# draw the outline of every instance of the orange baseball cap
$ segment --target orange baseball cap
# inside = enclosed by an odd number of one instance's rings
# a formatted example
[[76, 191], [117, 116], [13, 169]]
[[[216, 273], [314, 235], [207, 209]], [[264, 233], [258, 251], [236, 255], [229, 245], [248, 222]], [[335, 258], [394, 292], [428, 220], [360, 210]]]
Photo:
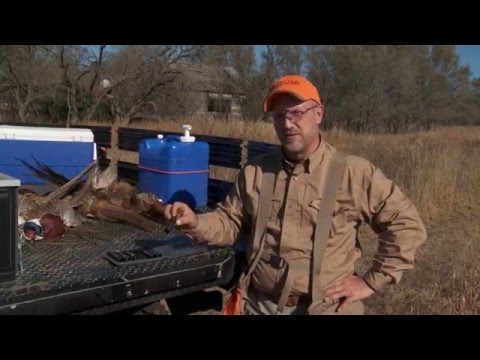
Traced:
[[321, 104], [321, 100], [316, 87], [312, 83], [302, 76], [298, 75], [287, 75], [276, 80], [271, 86], [269, 90], [268, 94], [265, 98], [263, 104], [263, 108], [264, 112], [269, 112], [273, 98], [278, 94], [282, 93], [286, 93], [291, 95], [299, 99], [304, 101], [309, 100], [313, 100], [320, 104]]

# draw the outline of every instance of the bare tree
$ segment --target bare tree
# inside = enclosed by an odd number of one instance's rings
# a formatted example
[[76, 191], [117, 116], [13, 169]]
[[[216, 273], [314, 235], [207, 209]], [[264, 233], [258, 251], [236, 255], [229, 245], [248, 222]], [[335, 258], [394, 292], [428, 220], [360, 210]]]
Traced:
[[[325, 124], [343, 126], [355, 131], [407, 131], [429, 127], [433, 124], [472, 124], [480, 121], [479, 80], [473, 78], [469, 68], [461, 65], [454, 46], [446, 45], [343, 45], [337, 46], [313, 45], [266, 45], [258, 55], [258, 49], [250, 45], [219, 45], [95, 46], [61, 45], [55, 46], [23, 45], [19, 46], [0, 46], [0, 102], [4, 113], [13, 108], [21, 122], [30, 122], [33, 117], [66, 120], [68, 126], [81, 119], [131, 119], [146, 113], [158, 116], [176, 116], [194, 113], [198, 104], [193, 102], [205, 102], [206, 92], [223, 97], [235, 96], [240, 103], [243, 117], [247, 119], [258, 119], [262, 113], [261, 104], [267, 88], [274, 79], [287, 74], [306, 74], [318, 88], [326, 109]], [[202, 92], [202, 96], [192, 96], [192, 91]], [[197, 69], [204, 76], [197, 76]], [[224, 116], [230, 116], [227, 109]]]
[[47, 47], [38, 45], [23, 45], [19, 46], [4, 46], [1, 52], [2, 56], [0, 62], [0, 89], [8, 98], [17, 112], [19, 119], [22, 123], [27, 123], [33, 112], [35, 112], [35, 105], [41, 100], [51, 95], [54, 87], [58, 80], [56, 75], [54, 66]]
[[144, 106], [151, 103], [159, 93], [176, 80], [182, 72], [179, 69], [178, 62], [183, 59], [187, 59], [194, 53], [195, 48], [188, 46], [165, 45], [163, 46], [126, 46], [121, 49], [112, 61], [108, 69], [108, 75], [111, 80], [111, 84], [109, 94], [109, 99], [111, 104], [114, 117], [119, 118], [129, 119], [139, 114]]
[[[62, 45], [56, 47], [54, 52], [57, 59], [59, 68], [61, 69], [64, 89], [68, 107], [67, 126], [81, 119], [92, 119], [100, 104], [105, 101], [108, 94], [114, 84], [109, 84], [108, 80], [105, 75], [106, 71], [106, 65], [105, 67], [107, 45], [101, 45], [97, 47], [90, 47], [74, 45]], [[102, 86], [102, 84], [108, 84], [112, 86]]]

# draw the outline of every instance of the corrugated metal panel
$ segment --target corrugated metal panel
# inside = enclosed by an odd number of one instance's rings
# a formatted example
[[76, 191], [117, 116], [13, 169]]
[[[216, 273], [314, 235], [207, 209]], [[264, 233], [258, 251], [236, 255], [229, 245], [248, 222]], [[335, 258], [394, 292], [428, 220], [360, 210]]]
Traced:
[[260, 155], [262, 155], [273, 151], [277, 151], [280, 149], [280, 145], [276, 144], [262, 143], [264, 142], [249, 141], [247, 147], [247, 160], [249, 161]]
[[71, 126], [74, 128], [86, 128], [90, 129], [93, 133], [94, 135], [94, 139], [95, 143], [99, 146], [111, 148], [111, 127], [107, 126]]
[[117, 169], [118, 177], [132, 184], [137, 184], [138, 182], [138, 167], [136, 164], [127, 162], [119, 161], [118, 161], [117, 165]]
[[226, 196], [227, 196], [234, 183], [221, 180], [213, 179], [209, 179], [208, 188], [208, 206], [212, 206], [217, 203], [224, 200]]
[[208, 136], [202, 135], [196, 135], [196, 139], [199, 141], [206, 141], [209, 145], [209, 161], [210, 165], [212, 165], [238, 169], [241, 167], [242, 157], [242, 151], [241, 146], [242, 140], [229, 138]]

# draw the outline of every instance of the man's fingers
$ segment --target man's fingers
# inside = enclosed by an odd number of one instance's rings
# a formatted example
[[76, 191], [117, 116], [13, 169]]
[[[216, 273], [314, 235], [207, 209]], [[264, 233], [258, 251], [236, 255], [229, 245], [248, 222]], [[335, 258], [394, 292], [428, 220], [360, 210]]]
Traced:
[[188, 224], [194, 220], [194, 217], [192, 213], [188, 212], [183, 212], [179, 214], [177, 214], [176, 221], [176, 226], [181, 226], [185, 224]]
[[168, 220], [175, 220], [175, 225], [179, 225], [187, 223], [191, 217], [191, 215], [192, 211], [188, 211], [190, 210], [185, 204], [178, 202], [174, 202], [176, 203], [166, 205], [165, 210], [165, 218]]
[[328, 302], [332, 300], [335, 300], [340, 298], [349, 296], [351, 295], [351, 291], [348, 289], [343, 289], [333, 292], [329, 295], [324, 297], [324, 302]]
[[325, 290], [325, 294], [328, 294], [339, 290], [343, 288], [342, 284], [337, 284], [339, 285], [332, 285], [326, 288]]
[[327, 297], [330, 297], [335, 294], [344, 290], [345, 289], [345, 285], [342, 283], [337, 284], [339, 285], [332, 285], [326, 289], [324, 294], [326, 298]]
[[171, 213], [172, 217], [176, 217], [178, 218], [182, 215], [183, 211], [182, 210], [183, 204], [178, 202], [174, 202], [172, 206], [172, 210]]
[[169, 220], [173, 217], [172, 214], [172, 206], [171, 204], [167, 204], [165, 207], [165, 210], [164, 215], [167, 220]]
[[325, 289], [324, 296], [324, 302], [328, 302], [337, 299], [341, 299], [339, 306], [336, 309], [337, 312], [343, 310], [350, 304], [368, 297], [374, 292], [364, 281], [364, 280], [358, 277], [353, 275], [343, 279], [343, 280], [335, 282]]
[[172, 227], [173, 225], [183, 230], [191, 229], [195, 227], [198, 221], [197, 217], [193, 210], [186, 204], [181, 202], [176, 202], [172, 204], [167, 204], [165, 207], [165, 211], [164, 215], [168, 222], [172, 222], [168, 228], [167, 233], [174, 229]]
[[344, 297], [352, 297], [354, 294], [354, 290], [355, 290], [350, 281], [343, 281], [336, 285], [332, 285], [328, 288], [325, 290], [324, 297], [324, 302], [327, 302], [331, 300], [335, 300]]
[[352, 296], [348, 297], [345, 297], [343, 301], [341, 301], [339, 305], [336, 309], [336, 312], [340, 312], [344, 310], [348, 305], [354, 302], [354, 297]]

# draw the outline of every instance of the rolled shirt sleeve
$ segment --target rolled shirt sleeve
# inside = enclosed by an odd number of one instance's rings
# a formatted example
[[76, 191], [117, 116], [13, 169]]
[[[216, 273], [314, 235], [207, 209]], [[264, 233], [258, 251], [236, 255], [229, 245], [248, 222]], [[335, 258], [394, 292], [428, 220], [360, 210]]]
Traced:
[[245, 197], [249, 196], [245, 189], [245, 169], [242, 169], [237, 176], [234, 185], [224, 201], [219, 203], [213, 211], [208, 213], [198, 215], [198, 225], [193, 229], [184, 232], [201, 242], [205, 242], [213, 244], [225, 244], [232, 245], [238, 237], [240, 232], [244, 229], [249, 227], [249, 216], [246, 211], [245, 204]]
[[415, 251], [425, 241], [427, 236], [425, 227], [416, 209], [412, 203], [402, 192], [398, 186], [389, 179], [375, 166], [368, 162], [362, 180], [364, 191], [361, 207], [364, 220], [369, 223], [373, 230], [377, 233], [379, 242], [377, 253], [375, 254], [371, 268], [364, 274], [363, 278], [368, 285], [376, 291], [380, 291], [388, 284], [397, 284], [400, 280], [404, 271], [413, 268]]

